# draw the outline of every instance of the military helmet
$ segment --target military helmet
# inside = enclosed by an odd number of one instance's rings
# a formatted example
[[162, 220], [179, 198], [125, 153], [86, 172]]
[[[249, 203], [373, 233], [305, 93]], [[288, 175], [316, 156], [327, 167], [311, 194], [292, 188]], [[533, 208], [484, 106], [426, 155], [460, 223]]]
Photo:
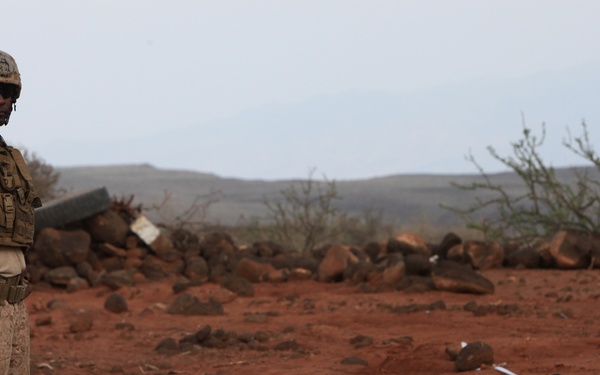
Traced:
[[0, 50], [0, 83], [15, 85], [17, 88], [15, 95], [15, 99], [19, 98], [22, 86], [19, 72], [14, 58], [7, 53]]

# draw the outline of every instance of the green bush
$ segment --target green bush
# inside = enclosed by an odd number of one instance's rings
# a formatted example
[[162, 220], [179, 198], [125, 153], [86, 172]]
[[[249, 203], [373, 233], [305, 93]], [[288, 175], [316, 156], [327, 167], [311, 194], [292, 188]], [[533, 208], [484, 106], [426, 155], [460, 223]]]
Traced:
[[[504, 157], [500, 156], [493, 147], [489, 146], [488, 150], [492, 157], [499, 161], [517, 175], [524, 187], [523, 193], [510, 195], [505, 187], [494, 183], [492, 176], [485, 172], [472, 155], [468, 158], [476, 167], [482, 179], [469, 185], [452, 184], [458, 188], [479, 193], [485, 193], [486, 198], [476, 195], [474, 204], [467, 208], [445, 207], [461, 215], [467, 227], [481, 231], [486, 239], [504, 241], [529, 241], [542, 237], [546, 237], [561, 229], [570, 229], [590, 233], [600, 232], [600, 183], [589, 174], [600, 170], [600, 160], [590, 141], [587, 126], [583, 122], [581, 136], [573, 138], [570, 133], [562, 144], [594, 168], [569, 168], [567, 177], [558, 178], [556, 169], [544, 163], [539, 150], [545, 141], [546, 130], [543, 124], [541, 136], [534, 135], [530, 129], [523, 127], [523, 138], [511, 144], [513, 155]], [[493, 208], [493, 215], [481, 213], [490, 212], [489, 208]]]

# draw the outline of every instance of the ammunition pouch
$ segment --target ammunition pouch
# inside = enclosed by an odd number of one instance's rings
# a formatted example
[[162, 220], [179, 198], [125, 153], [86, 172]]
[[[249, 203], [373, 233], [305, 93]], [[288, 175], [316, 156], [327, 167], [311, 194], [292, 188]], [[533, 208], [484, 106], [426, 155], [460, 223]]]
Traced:
[[28, 171], [25, 161], [21, 153], [16, 149], [6, 146], [6, 148], [0, 147], [0, 245], [19, 247], [26, 249], [33, 243], [35, 224], [35, 214], [34, 209], [41, 206], [41, 201], [36, 195], [34, 189], [31, 176]]
[[19, 303], [25, 299], [31, 292], [30, 286], [22, 281], [22, 275], [18, 275], [13, 277], [8, 278], [0, 277], [0, 301], [6, 301], [11, 304]]

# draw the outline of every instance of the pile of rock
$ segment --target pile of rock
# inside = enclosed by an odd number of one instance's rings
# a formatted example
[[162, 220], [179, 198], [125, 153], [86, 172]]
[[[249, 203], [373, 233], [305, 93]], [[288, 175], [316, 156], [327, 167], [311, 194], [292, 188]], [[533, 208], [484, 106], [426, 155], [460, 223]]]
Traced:
[[360, 247], [333, 244], [306, 254], [286, 250], [278, 244], [270, 242], [257, 242], [247, 247], [237, 246], [230, 235], [218, 231], [201, 237], [182, 229], [169, 231], [155, 227], [142, 216], [133, 216], [122, 210], [112, 208], [61, 228], [46, 227], [37, 234], [34, 245], [28, 254], [28, 268], [32, 283], [64, 287], [71, 290], [103, 284], [115, 289], [125, 285], [133, 285], [148, 280], [156, 280], [174, 276], [177, 281], [173, 288], [177, 292], [185, 290], [187, 286], [210, 282], [218, 283], [240, 295], [253, 295], [252, 283], [267, 281], [276, 282], [311, 278], [324, 282], [346, 281], [354, 284], [366, 292], [394, 289], [421, 291], [432, 289], [481, 294], [494, 293], [494, 285], [478, 273], [479, 270], [501, 267], [543, 267], [576, 268], [597, 266], [600, 239], [576, 232], [562, 231], [550, 240], [513, 248], [504, 248], [496, 243], [469, 240], [465, 241], [453, 233], [446, 235], [439, 244], [429, 244], [415, 234], [400, 234], [383, 243], [372, 242]]

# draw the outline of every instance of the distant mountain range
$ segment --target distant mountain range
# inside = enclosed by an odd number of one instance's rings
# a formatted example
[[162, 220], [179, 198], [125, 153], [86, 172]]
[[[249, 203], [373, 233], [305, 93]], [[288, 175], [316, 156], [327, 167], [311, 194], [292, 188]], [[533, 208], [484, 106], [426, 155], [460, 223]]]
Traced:
[[593, 134], [600, 123], [600, 65], [595, 64], [562, 71], [547, 71], [527, 77], [506, 79], [491, 77], [459, 84], [401, 93], [369, 92], [350, 92], [320, 97], [292, 105], [268, 105], [234, 115], [226, 119], [185, 127], [181, 124], [165, 124], [164, 132], [156, 134], [141, 134], [134, 139], [120, 139], [117, 134], [110, 143], [91, 140], [54, 142], [35, 150], [53, 165], [66, 166], [137, 164], [149, 163], [160, 168], [215, 172], [219, 175], [250, 180], [258, 177], [268, 179], [303, 178], [313, 168], [331, 178], [350, 179], [413, 173], [455, 174], [476, 172], [463, 156], [472, 151], [487, 170], [501, 170], [501, 166], [486, 154], [485, 146], [492, 145], [502, 153], [510, 153], [510, 144], [521, 137], [523, 113], [527, 125], [538, 132], [545, 121], [547, 128], [547, 154], [549, 160], [560, 166], [575, 165], [581, 161], [560, 146], [568, 126], [578, 135], [582, 119], [587, 121]]
[[[289, 180], [271, 181], [222, 178], [215, 175], [188, 171], [159, 169], [149, 165], [124, 165], [118, 166], [58, 168], [60, 175], [60, 186], [70, 191], [79, 191], [105, 186], [112, 197], [128, 199], [134, 197], [134, 204], [141, 204], [147, 208], [160, 205], [166, 196], [170, 197], [162, 209], [147, 211], [147, 215], [155, 221], [169, 223], [175, 217], [184, 213], [196, 200], [201, 203], [214, 199], [204, 219], [213, 224], [234, 225], [242, 218], [264, 217], [267, 212], [263, 200], [275, 201], [283, 199], [280, 191], [299, 181]], [[371, 179], [336, 181], [336, 188], [341, 198], [335, 205], [341, 210], [351, 215], [360, 216], [369, 211], [374, 214], [381, 213], [385, 221], [400, 228], [436, 227], [441, 231], [462, 226], [462, 221], [457, 215], [439, 206], [442, 205], [465, 208], [478, 197], [485, 198], [490, 195], [465, 191], [452, 186], [451, 183], [468, 184], [482, 179], [477, 175], [396, 175]], [[492, 176], [495, 183], [503, 185], [509, 194], [521, 194], [524, 190], [523, 184], [514, 173], [503, 173]], [[566, 182], [572, 175], [571, 170], [557, 170], [557, 175]], [[600, 178], [598, 170], [587, 168], [593, 177]], [[494, 215], [494, 211], [487, 211], [487, 215]]]

